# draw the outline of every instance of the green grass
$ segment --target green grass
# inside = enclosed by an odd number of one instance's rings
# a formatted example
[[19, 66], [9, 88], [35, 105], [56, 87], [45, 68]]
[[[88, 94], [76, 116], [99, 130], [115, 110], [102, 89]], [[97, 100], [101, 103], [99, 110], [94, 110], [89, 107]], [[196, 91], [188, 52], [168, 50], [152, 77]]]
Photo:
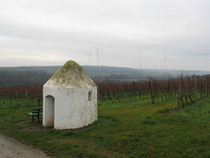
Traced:
[[77, 130], [70, 130], [58, 131], [50, 128], [46, 129], [42, 128], [41, 125], [30, 123], [30, 117], [25, 114], [32, 109], [27, 108], [0, 110], [0, 131], [1, 133], [15, 138], [21, 142], [32, 145], [43, 150], [49, 155], [61, 158], [78, 157], [88, 157], [92, 158], [97, 157], [117, 157], [121, 158], [126, 157], [138, 158], [143, 157], [149, 158], [154, 157], [172, 157], [176, 158], [180, 157], [189, 158], [194, 157], [205, 158], [210, 157], [210, 99], [199, 100], [195, 105], [186, 107], [178, 112], [171, 112], [173, 108], [175, 108], [177, 104], [176, 102], [168, 102], [151, 105], [149, 98], [144, 100], [130, 101], [122, 103], [106, 104], [99, 107], [99, 120], [90, 126]]
[[10, 100], [7, 96], [7, 98], [4, 98], [0, 97], [0, 109], [14, 108], [21, 107], [21, 108], [24, 107], [37, 107], [40, 103], [39, 104], [38, 99], [39, 98], [35, 97], [32, 99], [30, 96], [27, 102], [27, 99], [25, 97], [21, 97], [16, 99], [14, 98], [11, 99], [11, 102]]

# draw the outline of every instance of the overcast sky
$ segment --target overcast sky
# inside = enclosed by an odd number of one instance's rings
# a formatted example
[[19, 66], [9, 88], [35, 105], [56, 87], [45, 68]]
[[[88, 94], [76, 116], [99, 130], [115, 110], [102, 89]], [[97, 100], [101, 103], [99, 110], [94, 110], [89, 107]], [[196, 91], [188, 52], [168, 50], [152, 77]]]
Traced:
[[99, 64], [107, 66], [121, 66], [135, 68], [146, 68], [165, 69], [165, 55], [166, 57], [166, 69], [191, 70], [210, 70], [210, 0], [0, 0], [0, 66], [27, 66], [50, 65], [62, 65], [68, 60], [74, 60], [80, 64], [85, 65], [97, 65], [97, 60], [96, 51], [93, 47], [104, 48], [100, 51], [99, 60]]

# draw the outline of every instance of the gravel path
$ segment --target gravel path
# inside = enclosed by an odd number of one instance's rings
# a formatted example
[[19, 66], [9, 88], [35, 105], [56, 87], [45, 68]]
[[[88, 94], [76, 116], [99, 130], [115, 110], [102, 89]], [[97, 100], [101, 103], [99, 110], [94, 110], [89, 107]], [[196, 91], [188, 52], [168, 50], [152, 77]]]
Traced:
[[43, 152], [37, 149], [32, 148], [22, 144], [11, 138], [9, 138], [0, 134], [0, 158], [51, 158], [47, 156]]

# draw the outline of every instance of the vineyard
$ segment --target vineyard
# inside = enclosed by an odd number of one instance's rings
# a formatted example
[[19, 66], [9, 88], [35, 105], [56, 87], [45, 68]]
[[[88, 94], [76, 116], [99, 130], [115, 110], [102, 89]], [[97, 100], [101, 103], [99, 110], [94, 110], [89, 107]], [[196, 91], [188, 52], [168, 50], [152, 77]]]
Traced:
[[15, 86], [11, 87], [1, 87], [0, 90], [0, 108], [6, 108], [23, 107], [32, 107], [41, 106], [42, 104], [42, 86]]
[[153, 78], [148, 78], [148, 81], [142, 82], [127, 82], [129, 83], [121, 82], [114, 82], [100, 83], [98, 84], [99, 90], [99, 100], [101, 104], [112, 102], [110, 103], [122, 102], [128, 100], [133, 100], [150, 98], [152, 103], [153, 104], [162, 102], [166, 101], [177, 100], [178, 104], [178, 109], [183, 108], [187, 105], [193, 104], [198, 100], [203, 98], [208, 97], [210, 90], [210, 78], [206, 77], [181, 77], [177, 79], [161, 80], [156, 80]]
[[[124, 102], [130, 100], [146, 100], [144, 99], [150, 100], [152, 104], [169, 101], [177, 100], [177, 109], [183, 108], [187, 105], [190, 105], [194, 103], [198, 100], [209, 96], [210, 90], [210, 77], [184, 77], [180, 76], [182, 77], [176, 79], [162, 80], [157, 80], [153, 78], [148, 78], [148, 80], [143, 82], [123, 82], [117, 81], [96, 83], [99, 90], [98, 97], [98, 101], [99, 105], [104, 105], [104, 104]], [[28, 107], [34, 107], [42, 105], [42, 86], [38, 85], [36, 86], [24, 86], [2, 87], [0, 89], [0, 108]]]

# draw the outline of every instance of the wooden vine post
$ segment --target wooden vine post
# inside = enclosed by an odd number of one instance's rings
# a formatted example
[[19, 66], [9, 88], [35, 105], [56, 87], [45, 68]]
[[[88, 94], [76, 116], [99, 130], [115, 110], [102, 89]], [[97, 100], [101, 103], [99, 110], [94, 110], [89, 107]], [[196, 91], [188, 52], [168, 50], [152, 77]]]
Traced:
[[195, 75], [194, 80], [194, 99], [196, 103], [197, 101], [197, 77]]
[[182, 91], [182, 83], [183, 77], [183, 73], [182, 71], [179, 81], [179, 89], [178, 93], [179, 91], [178, 98], [178, 109], [179, 111], [181, 107], [181, 103]]
[[155, 104], [155, 99], [154, 95], [153, 84], [152, 86], [153, 82], [152, 84], [152, 78], [150, 76], [149, 81], [149, 85], [150, 93], [152, 101], [152, 104]]
[[206, 98], [208, 98], [208, 81], [206, 76], [205, 78], [205, 90]]
[[29, 102], [28, 91], [28, 87], [25, 87], [26, 101], [27, 99], [26, 106], [29, 106]]

